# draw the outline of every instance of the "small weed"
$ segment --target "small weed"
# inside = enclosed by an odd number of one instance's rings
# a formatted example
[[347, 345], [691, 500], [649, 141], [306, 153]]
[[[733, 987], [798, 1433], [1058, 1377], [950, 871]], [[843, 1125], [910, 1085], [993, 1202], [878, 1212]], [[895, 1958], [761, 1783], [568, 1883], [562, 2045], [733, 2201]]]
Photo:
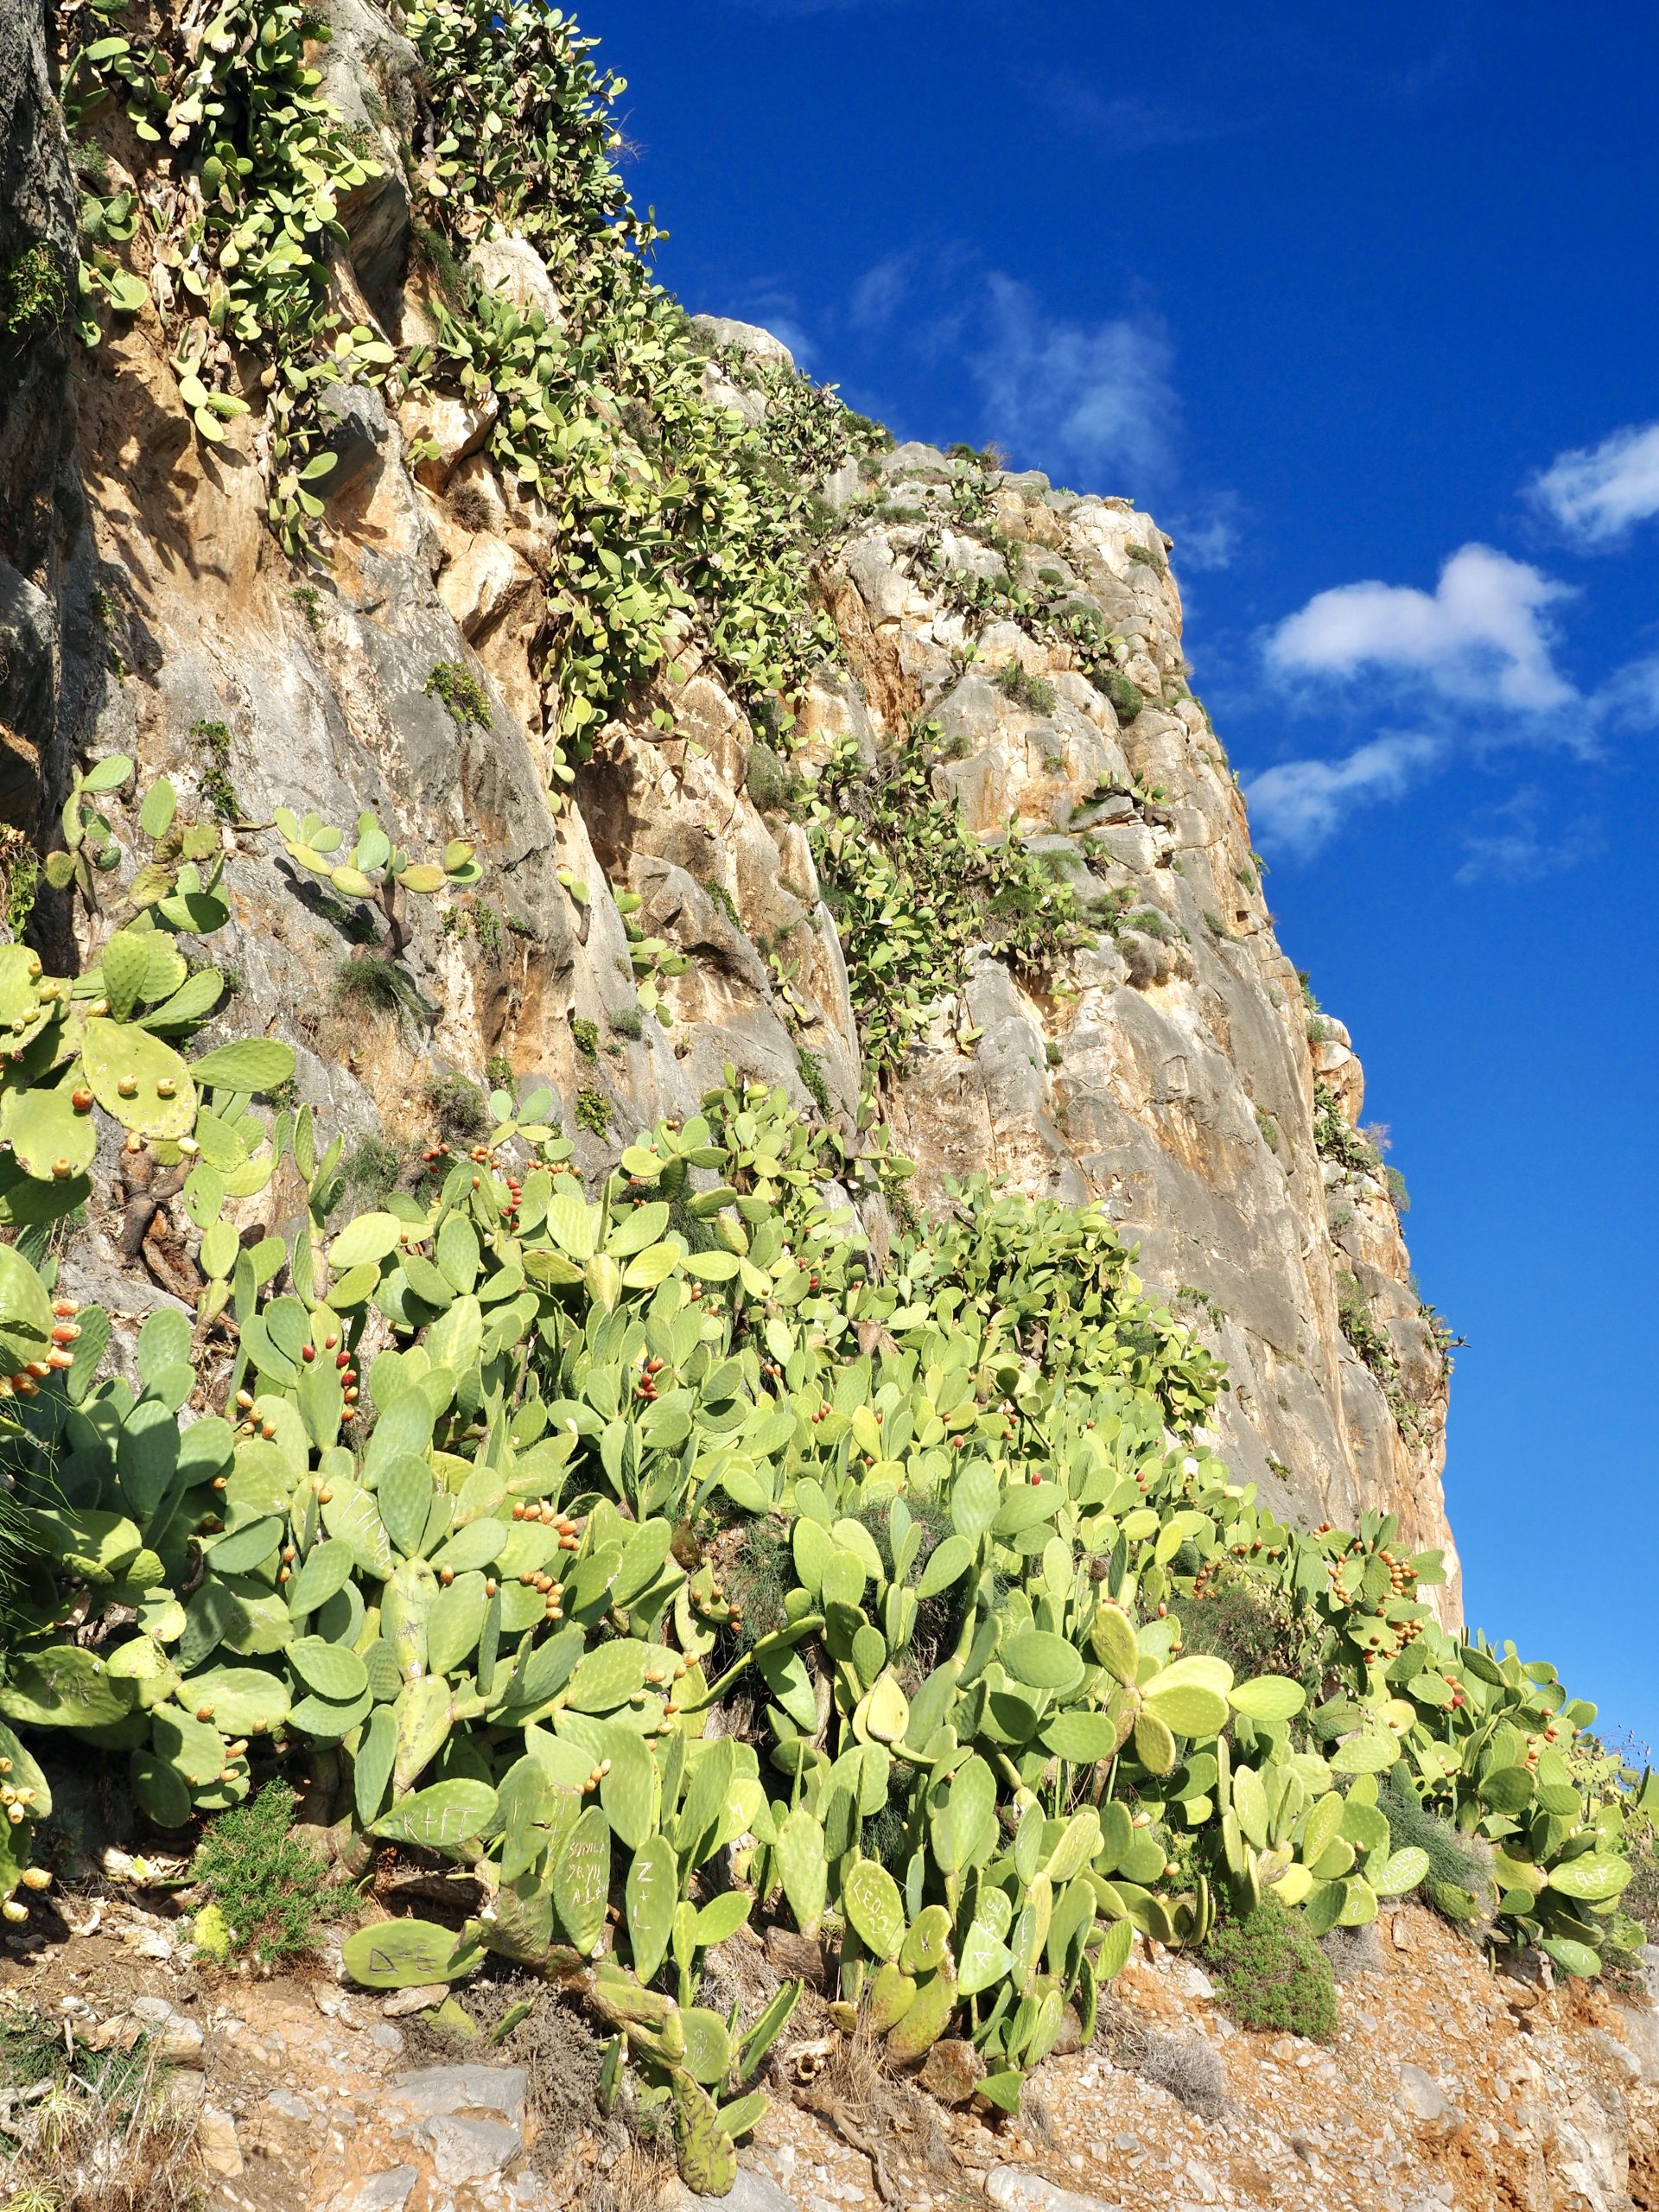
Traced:
[[1397, 1360], [1390, 1339], [1372, 1319], [1358, 1282], [1351, 1274], [1339, 1271], [1335, 1278], [1338, 1322], [1345, 1338], [1364, 1363], [1385, 1385], [1393, 1382], [1397, 1374]]
[[802, 1084], [821, 1114], [828, 1120], [833, 1116], [833, 1104], [820, 1061], [812, 1052], [803, 1046], [797, 1049], [797, 1068]]
[[440, 661], [434, 666], [423, 688], [427, 696], [438, 697], [463, 735], [472, 726], [488, 729], [493, 726], [487, 696], [476, 678], [461, 662]]
[[1261, 1137], [1270, 1151], [1277, 1155], [1281, 1152], [1282, 1140], [1279, 1128], [1273, 1117], [1259, 1106], [1253, 1109], [1255, 1122]]
[[486, 1077], [492, 1088], [512, 1090], [514, 1072], [511, 1060], [505, 1054], [498, 1052], [491, 1055], [486, 1063]]
[[1205, 926], [1213, 937], [1224, 940], [1228, 935], [1223, 918], [1213, 911], [1206, 908], [1203, 912], [1202, 918]]
[[1060, 1066], [1063, 1059], [1063, 1051], [1059, 1042], [1050, 1040], [1046, 1043], [1045, 1049], [1046, 1065], [1052, 1069]]
[[1222, 1998], [1227, 2010], [1242, 2026], [1326, 2041], [1334, 2036], [1338, 2025], [1335, 1984], [1331, 1965], [1304, 1920], [1268, 1897], [1244, 1919], [1224, 1924], [1211, 1939], [1207, 1955], [1222, 1977]]
[[607, 1015], [608, 1027], [616, 1035], [630, 1041], [639, 1042], [644, 1034], [644, 1017], [641, 1010], [637, 1005], [613, 1011]]
[[333, 995], [335, 1005], [342, 1009], [363, 1012], [391, 1013], [411, 1006], [414, 994], [409, 981], [392, 963], [365, 952], [348, 955], [336, 965], [333, 981]]
[[403, 1172], [404, 1158], [397, 1147], [381, 1136], [367, 1136], [343, 1162], [340, 1171], [341, 1193], [357, 1196], [373, 1206], [379, 1206], [396, 1186]]
[[731, 925], [741, 933], [744, 930], [744, 923], [730, 893], [717, 879], [709, 879], [701, 885], [716, 908]]
[[20, 346], [59, 323], [67, 309], [70, 294], [65, 272], [52, 248], [44, 240], [26, 250], [0, 276], [0, 334]]
[[232, 741], [228, 727], [221, 721], [201, 720], [191, 726], [190, 734], [201, 748], [207, 762], [199, 773], [202, 796], [213, 814], [223, 821], [235, 821], [242, 816], [241, 804], [228, 771]]
[[299, 608], [313, 634], [321, 634], [323, 626], [322, 603], [321, 592], [315, 585], [301, 584], [290, 588], [289, 598]]
[[1132, 722], [1146, 706], [1145, 696], [1137, 684], [1125, 674], [1114, 669], [1102, 671], [1098, 680], [1099, 685], [1111, 702], [1121, 721]]
[[1221, 2115], [1227, 2103], [1225, 2071], [1219, 2054], [1201, 2035], [1166, 2035], [1133, 2018], [1123, 2006], [1113, 2003], [1103, 2009], [1099, 2030], [1115, 2065], [1164, 2090], [1203, 2119], [1213, 2120]]
[[1384, 1178], [1389, 1197], [1397, 1215], [1403, 1216], [1409, 1212], [1411, 1203], [1408, 1190], [1403, 1175], [1400, 1170], [1390, 1165], [1384, 1167]]
[[10, 942], [21, 943], [38, 894], [40, 871], [38, 856], [23, 831], [8, 824], [0, 828], [0, 881], [3, 881], [3, 917]]
[[1176, 1300], [1192, 1307], [1206, 1315], [1212, 1325], [1219, 1328], [1226, 1324], [1228, 1318], [1227, 1313], [1211, 1295], [1191, 1285], [1183, 1284], [1177, 1287]]
[[1129, 541], [1125, 549], [1128, 558], [1135, 563], [1150, 567], [1161, 577], [1167, 574], [1167, 563], [1162, 552], [1137, 541]]
[[1053, 683], [1046, 677], [1030, 674], [1017, 661], [1010, 659], [992, 678], [997, 688], [1012, 702], [1034, 713], [1045, 715], [1052, 712], [1055, 705], [1057, 694]]
[[1415, 1846], [1427, 1853], [1430, 1865], [1422, 1889], [1427, 1900], [1445, 1916], [1457, 1922], [1471, 1921], [1491, 1908], [1495, 1896], [1491, 1872], [1481, 1840], [1461, 1834], [1455, 1827], [1418, 1798], [1414, 1790], [1398, 1791], [1386, 1780], [1378, 1793], [1377, 1803], [1389, 1822], [1391, 1852]]
[[578, 1090], [575, 1103], [575, 1117], [578, 1126], [601, 1139], [608, 1138], [611, 1131], [613, 1109], [608, 1100], [599, 1091], [590, 1087], [584, 1087]]
[[14, 2094], [5, 2124], [6, 2212], [199, 2212], [203, 2201], [196, 2147], [198, 2107], [173, 2090], [171, 2070], [160, 2064], [151, 2039], [142, 2037], [130, 2051], [67, 2049], [60, 2028], [35, 2013], [13, 2013], [0, 2035], [0, 2069], [12, 2089], [34, 2092], [21, 2106]]
[[792, 772], [770, 745], [758, 741], [749, 747], [745, 767], [745, 788], [753, 804], [760, 813], [781, 813], [791, 816], [797, 814], [810, 796], [811, 787], [808, 781]]
[[196, 1853], [193, 1872], [227, 1923], [233, 1951], [264, 1964], [306, 1955], [315, 1948], [318, 1928], [327, 1916], [321, 1855], [289, 1834], [296, 1802], [294, 1790], [281, 1782], [271, 1782], [257, 1796], [219, 1815], [207, 1831]]
[[1309, 1014], [1306, 1018], [1305, 1027], [1306, 1040], [1311, 1046], [1319, 1046], [1330, 1040], [1333, 1033], [1330, 1021], [1321, 1014]]
[[590, 1064], [596, 1065], [599, 1055], [599, 1033], [597, 1025], [590, 1020], [572, 1016], [569, 1026], [578, 1053]]
[[423, 1086], [422, 1097], [442, 1138], [450, 1142], [465, 1142], [478, 1140], [490, 1126], [489, 1108], [476, 1085], [457, 1071], [429, 1077]]

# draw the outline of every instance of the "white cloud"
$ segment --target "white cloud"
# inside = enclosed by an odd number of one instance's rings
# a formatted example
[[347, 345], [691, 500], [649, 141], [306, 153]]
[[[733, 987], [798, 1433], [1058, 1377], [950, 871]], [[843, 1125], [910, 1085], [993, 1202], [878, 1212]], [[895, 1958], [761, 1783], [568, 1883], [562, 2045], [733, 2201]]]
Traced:
[[1503, 802], [1487, 809], [1464, 836], [1465, 857], [1454, 879], [1464, 887], [1488, 880], [1519, 883], [1548, 874], [1553, 876], [1601, 850], [1602, 838], [1593, 821], [1587, 817], [1564, 818], [1561, 805], [1537, 785], [1527, 785]]
[[1573, 537], [1587, 546], [1606, 545], [1624, 536], [1638, 523], [1659, 513], [1659, 423], [1618, 429], [1596, 446], [1564, 452], [1529, 486], [1529, 496]]
[[1046, 316], [1031, 289], [1000, 272], [986, 279], [986, 330], [969, 367], [984, 398], [995, 432], [1022, 458], [1028, 454], [1052, 474], [1082, 480], [1088, 488], [1121, 489], [1122, 471], [1154, 476], [1167, 472], [1179, 411], [1170, 375], [1173, 352], [1161, 325], [1151, 317], [1125, 316], [1084, 325]]
[[1593, 704], [1598, 719], [1614, 728], [1645, 730], [1659, 726], [1659, 655], [1649, 655], [1626, 664], [1616, 671], [1595, 693]]
[[1310, 855], [1330, 840], [1350, 813], [1363, 804], [1401, 797], [1418, 772], [1431, 765], [1443, 751], [1442, 741], [1428, 734], [1398, 733], [1375, 739], [1336, 761], [1306, 759], [1283, 762], [1244, 779], [1244, 790], [1254, 822], [1268, 841], [1282, 843], [1304, 856]]
[[1169, 524], [1176, 538], [1175, 562], [1184, 575], [1187, 571], [1223, 569], [1230, 564], [1241, 533], [1242, 503], [1236, 493], [1223, 491], [1200, 502], [1196, 508], [1178, 512]]
[[1415, 679], [1448, 701], [1529, 714], [1559, 709], [1578, 696], [1551, 660], [1553, 639], [1545, 611], [1571, 589], [1489, 546], [1471, 543], [1450, 556], [1433, 593], [1370, 580], [1321, 592], [1272, 632], [1265, 648], [1269, 666], [1281, 675], [1351, 677], [1367, 665]]

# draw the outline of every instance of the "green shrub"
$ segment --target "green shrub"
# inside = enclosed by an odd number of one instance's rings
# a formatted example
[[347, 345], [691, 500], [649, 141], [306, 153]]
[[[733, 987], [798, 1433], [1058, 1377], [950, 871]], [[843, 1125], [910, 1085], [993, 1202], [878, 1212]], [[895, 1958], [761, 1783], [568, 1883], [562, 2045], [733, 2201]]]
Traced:
[[1377, 1802], [1389, 1823], [1391, 1851], [1416, 1847], [1427, 1853], [1430, 1864], [1423, 1893], [1447, 1916], [1459, 1921], [1469, 1920], [1491, 1909], [1494, 1896], [1490, 1855], [1478, 1840], [1462, 1835], [1452, 1823], [1419, 1798], [1408, 1783], [1402, 1786], [1396, 1775], [1389, 1777], [1379, 1790]]
[[570, 1027], [576, 1050], [582, 1058], [596, 1065], [599, 1054], [599, 1033], [596, 1023], [588, 1019], [572, 1015]]
[[745, 789], [756, 809], [762, 813], [795, 814], [810, 796], [811, 785], [791, 769], [770, 744], [756, 741], [748, 748], [745, 771]]
[[387, 1013], [403, 1010], [410, 1006], [414, 995], [412, 984], [391, 961], [365, 952], [346, 956], [336, 966], [333, 981], [333, 997], [337, 1007], [365, 1012]]
[[274, 1780], [255, 1796], [220, 1815], [205, 1833], [194, 1860], [193, 1876], [223, 1916], [233, 1953], [264, 1965], [303, 1957], [315, 1949], [320, 1929], [340, 1897], [324, 1888], [322, 1856], [289, 1833], [296, 1799], [291, 1787]]
[[1177, 1599], [1184, 1652], [1211, 1655], [1226, 1660], [1240, 1681], [1267, 1674], [1279, 1674], [1315, 1690], [1319, 1683], [1325, 1634], [1319, 1622], [1289, 1592], [1230, 1560], [1212, 1574], [1205, 1574], [1192, 1596]]
[[1338, 1270], [1335, 1277], [1338, 1323], [1346, 1339], [1370, 1370], [1386, 1384], [1392, 1382], [1398, 1375], [1398, 1362], [1391, 1338], [1372, 1317], [1357, 1279], [1345, 1270]]
[[57, 255], [44, 240], [24, 251], [0, 276], [0, 334], [19, 347], [62, 320], [69, 304], [69, 288]]
[[610, 1135], [613, 1109], [609, 1101], [599, 1091], [590, 1087], [582, 1087], [577, 1092], [574, 1118], [579, 1127], [602, 1139]]
[[1140, 688], [1128, 676], [1114, 669], [1107, 668], [1096, 673], [1095, 682], [1109, 700], [1122, 721], [1125, 723], [1132, 722], [1146, 707], [1146, 698]]
[[479, 680], [461, 662], [442, 661], [435, 664], [423, 688], [427, 696], [438, 697], [462, 734], [471, 728], [491, 728], [492, 720], [487, 696]]
[[1034, 713], [1044, 715], [1051, 713], [1055, 706], [1057, 695], [1053, 683], [1046, 677], [1028, 673], [1018, 661], [1012, 659], [997, 671], [993, 680], [998, 689], [1014, 702]]
[[816, 1055], [805, 1046], [797, 1049], [797, 1068], [803, 1085], [820, 1113], [827, 1120], [833, 1116], [834, 1106], [821, 1064]]
[[456, 1071], [429, 1077], [423, 1086], [422, 1097], [442, 1138], [450, 1142], [470, 1142], [483, 1135], [492, 1124], [488, 1106], [478, 1086]]
[[1221, 1977], [1221, 1999], [1227, 2011], [1242, 2026], [1325, 2041], [1335, 2036], [1338, 2024], [1335, 1982], [1331, 1966], [1305, 1920], [1268, 1897], [1244, 1919], [1223, 1924], [1211, 1938], [1207, 1956]]
[[1403, 1175], [1400, 1170], [1390, 1165], [1384, 1167], [1384, 1178], [1389, 1198], [1397, 1215], [1402, 1216], [1409, 1212], [1411, 1202], [1408, 1187]]
[[385, 1137], [372, 1135], [364, 1139], [344, 1160], [339, 1173], [342, 1193], [356, 1198], [368, 1206], [379, 1206], [400, 1181], [404, 1164], [404, 1154]]
[[1320, 1156], [1332, 1159], [1350, 1173], [1375, 1174], [1382, 1165], [1375, 1149], [1344, 1116], [1335, 1091], [1325, 1083], [1315, 1083], [1313, 1136]]
[[638, 1005], [617, 1009], [607, 1015], [608, 1027], [615, 1035], [633, 1042], [640, 1041], [644, 1033], [644, 1015]]

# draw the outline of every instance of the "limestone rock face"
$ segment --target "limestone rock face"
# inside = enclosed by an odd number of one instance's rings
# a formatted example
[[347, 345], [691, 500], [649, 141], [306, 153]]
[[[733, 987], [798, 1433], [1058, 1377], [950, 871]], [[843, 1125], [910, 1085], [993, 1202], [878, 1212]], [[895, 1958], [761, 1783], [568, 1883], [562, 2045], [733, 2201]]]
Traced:
[[[860, 1096], [860, 1045], [846, 962], [804, 830], [800, 789], [844, 739], [872, 762], [925, 716], [937, 729], [936, 791], [982, 839], [1017, 833], [1122, 918], [1039, 988], [982, 948], [884, 1106], [927, 1204], [950, 1177], [985, 1169], [1027, 1191], [1098, 1200], [1140, 1251], [1142, 1276], [1229, 1365], [1220, 1432], [1236, 1474], [1306, 1521], [1396, 1511], [1408, 1549], [1445, 1548], [1457, 1585], [1440, 1488], [1446, 1361], [1417, 1297], [1382, 1169], [1352, 1136], [1363, 1077], [1342, 1025], [1312, 1014], [1264, 906], [1244, 809], [1218, 739], [1185, 683], [1179, 595], [1157, 524], [1122, 499], [1059, 493], [1033, 471], [994, 479], [980, 528], [951, 505], [965, 463], [915, 443], [837, 471], [822, 491], [842, 523], [817, 581], [842, 644], [797, 704], [792, 749], [781, 765], [685, 624], [669, 675], [601, 731], [572, 786], [554, 779], [546, 575], [562, 524], [488, 457], [495, 403], [340, 388], [325, 517], [333, 567], [296, 569], [267, 530], [254, 413], [210, 451], [191, 435], [159, 321], [148, 308], [120, 321], [74, 372], [55, 333], [0, 382], [0, 713], [9, 815], [45, 842], [73, 759], [124, 751], [232, 845], [234, 1028], [284, 1036], [300, 1050], [300, 1090], [353, 1146], [378, 1130], [410, 1144], [430, 1134], [426, 1077], [496, 1071], [551, 1084], [587, 1171], [660, 1116], [690, 1112], [725, 1065], [787, 1089], [800, 1107], [851, 1117]], [[278, 806], [346, 826], [372, 808], [394, 840], [424, 857], [458, 836], [476, 841], [486, 876], [462, 898], [411, 900], [406, 1006], [363, 1005], [349, 988], [365, 916], [296, 873], [270, 824]], [[1, 255], [73, 238], [73, 191], [32, 10], [0, 17]], [[383, 130], [386, 176], [342, 213], [362, 321], [401, 345], [425, 327], [423, 279], [408, 258], [408, 181]], [[340, 0], [329, 82], [378, 84], [393, 111], [410, 50], [369, 0]], [[490, 285], [557, 322], [553, 278], [527, 239], [504, 232], [477, 242], [473, 261]], [[612, 891], [639, 899], [636, 925], [683, 967], [658, 983], [673, 1026], [641, 1015], [629, 937]], [[969, 620], [970, 582], [991, 588], [1013, 548], [1052, 620]], [[708, 343], [786, 370], [788, 349], [751, 326], [700, 318]], [[710, 394], [742, 411], [755, 397], [712, 365]], [[1110, 668], [1069, 641], [1110, 639]]]

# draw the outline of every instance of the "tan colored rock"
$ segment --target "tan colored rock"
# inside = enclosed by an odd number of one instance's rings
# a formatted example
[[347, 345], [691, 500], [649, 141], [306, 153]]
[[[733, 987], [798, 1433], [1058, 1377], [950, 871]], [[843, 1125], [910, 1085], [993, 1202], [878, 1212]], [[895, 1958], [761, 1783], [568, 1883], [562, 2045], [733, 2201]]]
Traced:
[[965, 2104], [974, 2094], [987, 2069], [983, 2057], [971, 2042], [954, 2037], [938, 2040], [926, 2053], [918, 2077], [925, 2088], [948, 2105]]
[[556, 290], [544, 262], [532, 244], [519, 232], [498, 229], [473, 245], [467, 259], [484, 286], [505, 296], [522, 314], [540, 313], [551, 330], [563, 330], [563, 320]]
[[536, 580], [529, 566], [510, 544], [499, 538], [476, 537], [444, 569], [437, 581], [440, 596], [468, 641], [474, 642], [498, 623], [535, 588]]
[[413, 461], [416, 479], [434, 491], [443, 492], [458, 467], [482, 447], [497, 418], [499, 404], [493, 392], [476, 404], [437, 392], [423, 392], [406, 400], [398, 411], [398, 423], [407, 444], [436, 448]]
[[235, 2120], [229, 2113], [213, 2104], [205, 2102], [197, 2118], [197, 2147], [202, 2164], [212, 2172], [227, 2179], [235, 2179], [245, 2171]]

